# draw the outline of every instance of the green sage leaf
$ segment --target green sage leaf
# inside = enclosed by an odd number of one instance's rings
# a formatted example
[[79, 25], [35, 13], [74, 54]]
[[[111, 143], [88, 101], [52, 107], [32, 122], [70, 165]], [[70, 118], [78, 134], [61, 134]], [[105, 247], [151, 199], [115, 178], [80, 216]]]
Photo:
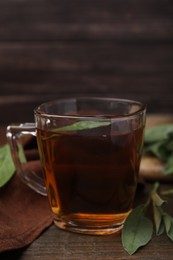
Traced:
[[0, 148], [0, 187], [2, 187], [12, 176], [15, 170], [15, 167], [12, 159], [11, 156], [10, 148], [8, 144], [7, 144]]
[[166, 167], [165, 165], [164, 173], [165, 175], [172, 174], [173, 172], [173, 152], [172, 154], [171, 152], [170, 157], [168, 157]]
[[55, 130], [62, 131], [76, 131], [88, 129], [91, 129], [99, 127], [107, 126], [111, 124], [111, 122], [110, 121], [106, 122], [100, 121], [79, 121], [74, 123], [70, 125], [68, 125], [57, 129]]
[[171, 239], [172, 242], [173, 240], [173, 219], [169, 214], [165, 213], [163, 217], [164, 222], [167, 236]]
[[160, 207], [166, 203], [166, 201], [161, 198], [158, 194], [157, 192], [153, 192], [151, 196], [152, 197], [153, 205], [159, 207]]
[[151, 154], [158, 158], [159, 160], [164, 161], [167, 159], [167, 155], [168, 155], [167, 151], [164, 147], [164, 142], [162, 141], [158, 142], [152, 143], [150, 145], [146, 145], [144, 148], [144, 152], [147, 153]]
[[144, 154], [151, 154], [160, 160], [165, 165], [164, 169], [163, 174], [167, 175], [173, 173], [173, 124], [163, 124], [165, 125], [161, 125], [146, 129], [145, 133], [144, 142]]
[[162, 213], [160, 212], [159, 207], [155, 206], [153, 206], [153, 213], [154, 221], [156, 229], [156, 235], [158, 235], [158, 236], [162, 234], [164, 231], [164, 222], [162, 217]]
[[57, 133], [63, 131], [63, 132], [74, 131], [79, 131], [83, 130], [92, 129], [100, 127], [108, 126], [112, 123], [109, 121], [104, 122], [102, 121], [79, 121], [70, 125], [62, 126], [64, 127], [57, 128], [52, 131], [52, 135], [48, 137], [42, 136], [42, 140], [46, 140], [51, 138], [55, 138], [60, 135]]
[[156, 231], [156, 235], [160, 235], [164, 232], [165, 226], [164, 228], [163, 213], [162, 206], [167, 202], [161, 198], [157, 191], [159, 187], [159, 183], [157, 182], [156, 181], [151, 192], [151, 198], [153, 206], [153, 215]]
[[124, 226], [122, 232], [122, 243], [125, 250], [131, 255], [135, 253], [140, 247], [145, 245], [151, 240], [153, 232], [153, 225], [150, 219], [148, 219], [145, 215], [145, 207], [144, 205], [140, 205], [133, 210], [131, 212], [127, 218], [124, 224]]
[[170, 136], [168, 135], [172, 135], [173, 131], [173, 124], [163, 124], [165, 125], [161, 125], [155, 126], [151, 128], [146, 129], [145, 134], [145, 142], [148, 143], [156, 142], [165, 140]]
[[[9, 144], [5, 144], [4, 146], [0, 147], [0, 187], [4, 186], [11, 178], [13, 175], [15, 171], [15, 168], [12, 157], [11, 158], [11, 153], [10, 149]], [[22, 162], [26, 162], [26, 161], [22, 146], [19, 146], [19, 157], [21, 161]]]

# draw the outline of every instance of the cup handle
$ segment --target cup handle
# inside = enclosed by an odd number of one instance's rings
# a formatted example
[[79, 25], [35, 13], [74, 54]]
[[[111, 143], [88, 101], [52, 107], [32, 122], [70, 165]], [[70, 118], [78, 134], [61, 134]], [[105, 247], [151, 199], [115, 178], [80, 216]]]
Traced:
[[10, 146], [12, 158], [16, 169], [17, 174], [19, 175], [22, 181], [35, 191], [40, 194], [46, 196], [47, 194], [45, 185], [43, 177], [42, 177], [37, 174], [32, 169], [30, 170], [24, 170], [22, 166], [22, 164], [19, 158], [18, 149], [19, 151], [19, 144], [22, 150], [24, 148], [23, 147], [20, 141], [21, 137], [25, 135], [29, 135], [36, 136], [36, 128], [34, 123], [22, 123], [24, 124], [16, 125], [9, 125], [6, 132], [7, 140]]

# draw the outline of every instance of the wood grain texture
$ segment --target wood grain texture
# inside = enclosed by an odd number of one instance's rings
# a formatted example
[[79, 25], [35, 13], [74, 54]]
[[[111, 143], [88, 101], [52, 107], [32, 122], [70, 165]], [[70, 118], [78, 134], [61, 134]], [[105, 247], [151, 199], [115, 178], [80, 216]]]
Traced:
[[8, 95], [21, 96], [32, 95], [38, 98], [43, 97], [43, 100], [47, 100], [47, 96], [52, 97], [82, 95], [103, 95], [114, 96], [137, 99], [149, 104], [148, 108], [150, 112], [157, 112], [158, 109], [157, 102], [160, 106], [160, 111], [169, 112], [168, 109], [172, 106], [173, 94], [172, 90], [173, 80], [172, 66], [173, 56], [172, 45], [168, 44], [164, 49], [162, 44], [156, 46], [154, 45], [134, 44], [130, 45], [126, 44], [104, 43], [106, 42], [96, 43], [80, 43], [70, 43], [31, 43], [16, 43], [0, 44], [0, 79], [1, 85], [0, 89], [1, 97]]
[[173, 8], [171, 0], [154, 0], [148, 1], [127, 0], [123, 1], [119, 0], [113, 1], [112, 0], [104, 1], [95, 0], [83, 1], [78, 0], [72, 1], [66, 0], [62, 1], [32, 0], [31, 1], [27, 0], [23, 1], [17, 0], [0, 0], [0, 7], [1, 12], [0, 21], [0, 30], [1, 40], [5, 41], [12, 40], [22, 41], [25, 40], [31, 41], [36, 40], [90, 40], [96, 39], [103, 40], [125, 40], [130, 41], [139, 40], [159, 40], [163, 41], [172, 39], [173, 28], [172, 27], [172, 16]]
[[31, 108], [37, 103], [59, 97], [88, 95], [95, 96], [110, 96], [137, 99], [148, 104], [148, 111], [157, 113], [164, 112], [168, 113], [173, 110], [173, 29], [173, 2], [169, 0], [115, 0], [73, 1], [67, 0], [61, 1], [49, 0], [0, 0], [0, 108], [3, 112], [5, 108], [4, 102], [8, 99], [8, 104], [12, 96], [15, 102], [11, 102], [10, 116], [17, 98], [23, 109], [26, 101], [22, 104], [21, 100], [27, 100]]
[[[167, 260], [171, 260], [173, 250], [168, 242], [166, 237], [158, 238], [155, 237], [153, 243], [151, 243], [144, 249], [145, 253], [141, 250], [137, 254], [130, 257], [124, 250], [121, 243], [121, 235], [115, 235], [103, 237], [82, 236], [80, 235], [68, 233], [58, 230], [54, 225], [44, 234], [42, 238], [38, 239], [35, 244], [32, 245], [24, 252], [23, 257], [26, 260], [32, 255], [33, 259], [39, 259], [40, 254], [42, 260], [50, 259], [63, 259], [77, 260], [81, 259], [85, 260], [92, 259], [102, 260], [104, 259], [108, 260], [117, 259], [126, 260], [129, 258], [133, 260], [139, 260], [137, 259], [146, 260], [153, 260], [164, 259], [165, 256]], [[159, 256], [158, 252], [160, 248], [163, 248], [163, 253]], [[36, 256], [36, 248], [40, 248]], [[54, 241], [53, 245], [51, 241]], [[45, 248], [45, 244], [47, 245]]]

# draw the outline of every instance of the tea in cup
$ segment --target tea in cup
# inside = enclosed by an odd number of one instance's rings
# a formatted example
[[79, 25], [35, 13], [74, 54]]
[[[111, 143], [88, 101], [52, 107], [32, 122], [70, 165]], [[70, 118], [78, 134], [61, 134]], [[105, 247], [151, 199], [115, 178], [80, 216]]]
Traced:
[[[140, 102], [130, 100], [110, 98], [87, 98], [81, 98], [61, 99], [48, 102], [42, 104], [34, 110], [35, 119], [35, 123], [29, 124], [26, 123], [18, 126], [9, 126], [7, 132], [7, 136], [12, 149], [12, 153], [17, 171], [23, 180], [32, 188], [43, 195], [47, 194], [54, 220], [55, 225], [63, 229], [75, 232], [90, 234], [111, 234], [116, 232], [121, 229], [126, 218], [132, 209], [137, 185], [140, 162], [142, 153], [145, 122], [146, 109], [145, 105]], [[27, 173], [23, 170], [17, 154], [16, 143], [17, 136], [28, 134], [36, 135], [38, 147], [44, 178], [44, 180], [32, 173]]]

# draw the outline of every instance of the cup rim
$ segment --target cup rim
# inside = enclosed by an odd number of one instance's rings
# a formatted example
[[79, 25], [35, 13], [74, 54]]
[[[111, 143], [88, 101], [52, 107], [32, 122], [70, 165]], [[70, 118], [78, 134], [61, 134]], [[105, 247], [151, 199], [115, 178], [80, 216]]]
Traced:
[[[147, 106], [146, 104], [140, 101], [135, 100], [131, 99], [122, 98], [106, 97], [90, 97], [84, 96], [86, 97], [81, 96], [80, 97], [60, 98], [55, 99], [41, 103], [41, 104], [34, 108], [34, 114], [42, 117], [51, 118], [62, 118], [81, 119], [90, 119], [101, 120], [122, 119], [133, 117], [146, 112]], [[102, 115], [67, 115], [55, 114], [49, 113], [41, 109], [43, 106], [52, 104], [57, 103], [71, 101], [75, 101], [77, 100], [88, 100], [113, 101], [122, 102], [133, 103], [139, 106], [139, 109], [134, 112], [133, 112], [126, 114], [120, 114], [116, 116], [110, 115], [112, 116]]]

